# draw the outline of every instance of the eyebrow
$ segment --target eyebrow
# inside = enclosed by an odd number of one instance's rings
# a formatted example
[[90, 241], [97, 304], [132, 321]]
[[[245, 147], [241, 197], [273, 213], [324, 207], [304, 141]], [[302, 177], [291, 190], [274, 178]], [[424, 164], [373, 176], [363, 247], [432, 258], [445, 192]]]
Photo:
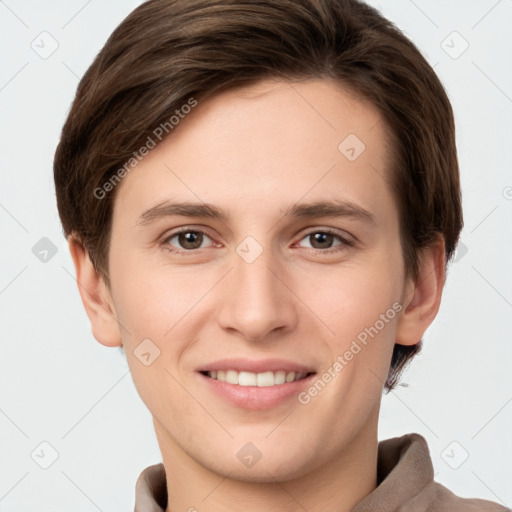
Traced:
[[[296, 204], [285, 210], [282, 214], [284, 218], [294, 217], [299, 218], [338, 217], [353, 218], [369, 224], [376, 224], [376, 219], [372, 213], [360, 206], [349, 201], [343, 201], [334, 200], [330, 201], [320, 201], [309, 203]], [[137, 224], [141, 226], [146, 226], [160, 219], [172, 216], [179, 216], [216, 219], [226, 224], [230, 216], [226, 211], [212, 204], [187, 202], [178, 203], [164, 202], [153, 207], [144, 212], [138, 219]]]

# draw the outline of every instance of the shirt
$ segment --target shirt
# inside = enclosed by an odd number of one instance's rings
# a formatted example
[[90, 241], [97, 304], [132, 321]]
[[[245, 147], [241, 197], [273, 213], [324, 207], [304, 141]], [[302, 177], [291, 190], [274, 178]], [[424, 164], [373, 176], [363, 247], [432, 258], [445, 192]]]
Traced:
[[[377, 487], [352, 508], [351, 512], [512, 512], [512, 510], [494, 502], [482, 499], [458, 497], [445, 487], [433, 480], [433, 467], [427, 443], [424, 437], [416, 433], [412, 433], [380, 441], [378, 445], [377, 478]], [[136, 483], [134, 512], [164, 512], [167, 505], [167, 492], [164, 465], [160, 463], [147, 467], [140, 475]]]

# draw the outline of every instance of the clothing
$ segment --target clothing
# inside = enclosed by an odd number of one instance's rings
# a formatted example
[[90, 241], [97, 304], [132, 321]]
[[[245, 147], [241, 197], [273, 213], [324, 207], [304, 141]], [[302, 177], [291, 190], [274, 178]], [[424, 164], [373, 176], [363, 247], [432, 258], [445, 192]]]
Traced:
[[[402, 436], [380, 441], [378, 447], [377, 480], [379, 486], [352, 508], [351, 512], [512, 512], [512, 510], [494, 502], [473, 498], [460, 498], [443, 486], [433, 480], [433, 467], [427, 443], [424, 437], [416, 433], [410, 433]], [[139, 477], [136, 484], [136, 495], [134, 512], [164, 512], [167, 504], [167, 493], [164, 467], [162, 463], [147, 467]]]

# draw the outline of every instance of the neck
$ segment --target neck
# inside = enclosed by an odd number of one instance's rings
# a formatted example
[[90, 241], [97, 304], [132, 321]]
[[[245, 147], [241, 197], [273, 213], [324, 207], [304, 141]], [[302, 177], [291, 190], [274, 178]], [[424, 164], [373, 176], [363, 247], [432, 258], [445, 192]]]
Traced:
[[244, 512], [259, 512], [263, 510], [284, 512], [302, 510], [310, 512], [349, 512], [352, 508], [377, 487], [377, 460], [378, 446], [377, 431], [378, 409], [351, 442], [322, 465], [298, 478], [281, 482], [274, 480], [270, 474], [267, 482], [252, 482], [236, 480], [210, 470], [193, 459], [176, 444], [158, 421], [154, 419], [155, 430], [162, 454], [166, 475], [168, 494], [168, 504], [166, 512], [186, 511], [195, 512], [206, 509], [210, 512], [225, 512], [239, 510], [243, 506]]

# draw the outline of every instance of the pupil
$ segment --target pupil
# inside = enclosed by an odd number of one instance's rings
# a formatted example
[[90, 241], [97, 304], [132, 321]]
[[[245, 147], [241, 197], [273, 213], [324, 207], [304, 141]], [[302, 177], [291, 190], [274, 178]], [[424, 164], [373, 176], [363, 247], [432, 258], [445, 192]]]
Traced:
[[[332, 241], [332, 235], [325, 233], [316, 233], [314, 234], [313, 235], [314, 239], [314, 243], [318, 243], [321, 245]], [[315, 246], [314, 244], [311, 245]]]
[[[195, 246], [200, 246], [202, 241], [200, 236], [198, 236], [198, 234], [194, 232], [188, 232], [184, 233], [180, 233], [180, 244], [185, 248], [189, 249], [198, 248]], [[198, 243], [199, 240], [199, 245]]]

